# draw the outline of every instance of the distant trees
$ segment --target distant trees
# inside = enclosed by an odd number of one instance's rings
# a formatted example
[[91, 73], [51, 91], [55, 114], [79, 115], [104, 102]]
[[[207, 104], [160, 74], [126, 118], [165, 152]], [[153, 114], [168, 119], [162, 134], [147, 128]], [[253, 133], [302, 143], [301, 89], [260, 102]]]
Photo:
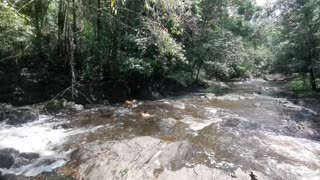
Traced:
[[279, 51], [281, 52], [279, 58], [280, 64], [283, 64], [284, 69], [290, 69], [291, 72], [297, 72], [305, 75], [309, 74], [310, 82], [312, 89], [317, 89], [316, 79], [319, 75], [320, 51], [320, 0], [280, 0], [276, 5], [278, 13], [280, 13], [280, 22], [281, 36], [280, 36], [282, 40], [279, 45]]
[[249, 0], [244, 1], [232, 0], [225, 1], [213, 0], [198, 0], [195, 5], [196, 13], [199, 22], [198, 26], [199, 28], [198, 33], [193, 36], [193, 45], [189, 52], [189, 59], [193, 59], [192, 66], [192, 74], [197, 80], [202, 70], [206, 77], [210, 78], [227, 79], [235, 77], [239, 77], [252, 70], [255, 68], [251, 68], [253, 64], [254, 54], [252, 51], [254, 44], [253, 42], [254, 30], [256, 22], [254, 21], [255, 15], [259, 12], [259, 8], [255, 5], [255, 1]]

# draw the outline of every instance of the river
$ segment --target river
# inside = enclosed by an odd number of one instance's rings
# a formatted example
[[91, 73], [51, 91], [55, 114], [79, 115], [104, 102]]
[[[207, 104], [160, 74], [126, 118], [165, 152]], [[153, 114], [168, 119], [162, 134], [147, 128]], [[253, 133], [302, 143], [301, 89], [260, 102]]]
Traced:
[[[305, 101], [297, 105], [279, 94], [282, 90], [283, 83], [269, 82], [259, 79], [253, 79], [247, 81], [220, 83], [218, 87], [211, 90], [202, 90], [177, 97], [171, 97], [156, 101], [140, 101], [130, 109], [120, 104], [109, 106], [94, 106], [87, 108], [82, 112], [69, 116], [54, 117], [47, 115], [41, 115], [40, 120], [19, 126], [6, 125], [3, 121], [0, 127], [0, 149], [7, 148], [13, 148], [21, 152], [32, 152], [40, 154], [40, 158], [34, 160], [28, 164], [7, 169], [0, 169], [3, 173], [22, 175], [30, 177], [38, 176], [46, 172], [65, 172], [71, 165], [70, 156], [74, 150], [84, 147], [88, 148], [93, 143], [97, 146], [106, 142], [114, 142], [147, 136], [166, 142], [172, 142], [185, 141], [191, 144], [194, 154], [192, 158], [184, 163], [184, 167], [195, 167], [199, 165], [228, 172], [234, 173], [238, 168], [245, 172], [256, 172], [266, 179], [283, 180], [320, 180], [320, 118], [318, 114], [320, 109], [318, 101]], [[141, 117], [142, 112], [147, 112], [151, 117]], [[77, 165], [72, 165], [74, 172], [79, 165], [79, 161]], [[246, 176], [250, 179], [254, 180], [254, 176]], [[180, 167], [171, 171], [177, 171], [183, 167]]]

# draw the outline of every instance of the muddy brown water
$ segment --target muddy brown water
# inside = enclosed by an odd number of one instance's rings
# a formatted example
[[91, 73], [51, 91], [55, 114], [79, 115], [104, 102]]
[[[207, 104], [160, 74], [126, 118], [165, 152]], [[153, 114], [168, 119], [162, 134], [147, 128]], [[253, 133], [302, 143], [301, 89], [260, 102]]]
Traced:
[[[226, 94], [222, 93], [223, 89], [219, 91], [218, 96], [214, 96], [214, 92], [201, 91], [196, 93], [191, 93], [185, 96], [168, 98], [157, 101], [140, 102], [131, 109], [126, 108], [121, 105], [102, 108], [111, 109], [113, 115], [105, 117], [96, 109], [88, 109], [85, 113], [65, 119], [54, 119], [46, 120], [35, 126], [51, 128], [48, 124], [60, 124], [67, 123], [70, 128], [64, 129], [50, 130], [58, 135], [55, 143], [49, 137], [36, 143], [46, 143], [43, 147], [35, 148], [35, 152], [41, 153], [48, 149], [51, 153], [43, 154], [43, 157], [50, 158], [54, 157], [57, 163], [61, 159], [65, 160], [60, 164], [56, 163], [56, 167], [65, 165], [72, 150], [92, 142], [101, 142], [128, 139], [141, 136], [149, 136], [171, 142], [184, 140], [190, 142], [194, 146], [196, 155], [192, 162], [188, 162], [185, 166], [192, 166], [198, 164], [202, 164], [210, 167], [233, 171], [238, 168], [260, 172], [270, 179], [290, 180], [320, 180], [320, 117], [304, 111], [293, 110], [285, 107], [280, 103], [276, 101], [276, 93], [281, 90], [281, 84], [267, 82], [258, 79], [244, 82], [226, 83]], [[178, 123], [172, 128], [164, 128], [160, 121], [167, 118], [173, 118]], [[25, 169], [10, 169], [8, 173], [31, 175], [38, 175]], [[145, 111], [155, 117], [144, 118], [140, 115]], [[2, 130], [0, 128], [0, 146], [9, 147], [8, 143], [1, 143]], [[18, 127], [6, 126], [7, 130], [13, 129]], [[55, 168], [50, 166], [44, 171], [49, 171]], [[320, 113], [315, 105], [313, 111]], [[36, 168], [42, 167], [39, 163]], [[13, 134], [9, 137], [17, 135]], [[33, 151], [32, 147], [29, 151]]]

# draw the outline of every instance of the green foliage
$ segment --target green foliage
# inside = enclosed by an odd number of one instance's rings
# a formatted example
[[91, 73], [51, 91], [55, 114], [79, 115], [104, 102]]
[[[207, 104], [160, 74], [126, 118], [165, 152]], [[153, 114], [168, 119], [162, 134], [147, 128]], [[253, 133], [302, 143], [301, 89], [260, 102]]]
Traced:
[[290, 85], [290, 89], [294, 91], [306, 91], [311, 89], [311, 85], [308, 78], [304, 76], [300, 76], [302, 77], [295, 78], [295, 79], [291, 81]]
[[250, 49], [250, 55], [254, 62], [252, 70], [255, 73], [253, 74], [262, 73], [267, 73], [271, 71], [273, 67], [273, 65], [276, 59], [276, 57], [274, 53], [271, 49], [267, 47], [262, 45], [263, 46], [260, 46], [255, 49]]
[[4, 45], [0, 47], [0, 57], [2, 58], [18, 56], [33, 63], [40, 62], [47, 67], [54, 67], [58, 70], [69, 70], [73, 78], [93, 80], [129, 80], [133, 75], [135, 79], [146, 79], [153, 82], [161, 82], [165, 79], [171, 79], [186, 87], [199, 77], [224, 79], [225, 80], [243, 76], [249, 73], [266, 73], [270, 70], [275, 59], [273, 44], [273, 39], [277, 39], [277, 31], [268, 32], [268, 28], [260, 24], [257, 18], [261, 10], [255, 4], [255, 0], [230, 0], [226, 1], [216, 0], [119, 0], [105, 1], [101, 0], [93, 1], [67, 0], [40, 0], [27, 2], [23, 0], [8, 4], [1, 2], [0, 26], [0, 42]]
[[311, 84], [313, 89], [317, 88], [316, 87], [316, 77], [320, 70], [317, 65], [320, 61], [320, 38], [319, 34], [320, 30], [320, 0], [310, 0], [302, 1], [298, 0], [290, 1], [286, 0], [282, 0], [278, 2], [278, 7], [281, 8], [280, 21], [282, 27], [280, 36], [281, 40], [278, 46], [280, 50], [278, 54], [278, 60], [277, 64], [279, 70], [285, 70], [290, 73], [295, 72], [301, 73], [305, 75], [309, 75]]
[[17, 60], [22, 56], [27, 54], [28, 48], [30, 44], [28, 42], [33, 35], [31, 26], [27, 25], [26, 22], [29, 19], [20, 13], [16, 13], [16, 10], [6, 4], [7, 3], [0, 2], [0, 45], [1, 43], [0, 50], [0, 63], [12, 63], [12, 60]]
[[201, 43], [202, 43], [200, 47], [196, 48], [196, 52], [199, 53], [199, 57], [204, 64], [204, 68], [207, 75], [211, 78], [216, 77], [220, 79], [227, 79], [235, 76], [239, 76], [245, 72], [245, 65], [249, 58], [242, 40], [240, 37], [236, 37], [230, 32], [225, 30], [219, 29], [214, 30], [209, 30], [205, 33], [203, 33], [203, 39], [201, 39]]

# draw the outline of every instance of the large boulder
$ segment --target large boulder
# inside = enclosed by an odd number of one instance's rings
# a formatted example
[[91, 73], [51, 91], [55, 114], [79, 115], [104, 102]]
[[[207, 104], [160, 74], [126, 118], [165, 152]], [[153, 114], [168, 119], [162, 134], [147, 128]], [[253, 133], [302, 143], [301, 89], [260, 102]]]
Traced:
[[78, 179], [94, 180], [97, 179], [114, 179], [131, 180], [152, 179], [171, 180], [180, 179], [187, 180], [208, 179], [223, 180], [227, 179], [252, 180], [252, 174], [260, 180], [267, 180], [260, 172], [245, 172], [239, 168], [234, 171], [227, 172], [224, 170], [212, 168], [202, 165], [195, 165], [191, 167], [187, 167], [187, 164], [191, 163], [194, 157], [193, 148], [191, 144], [185, 141], [171, 142], [167, 142], [150, 137], [138, 137], [130, 140], [126, 140], [115, 142], [115, 141], [103, 143], [92, 143], [88, 144], [81, 150], [76, 150], [72, 155], [71, 160], [82, 163], [79, 168], [79, 175]]
[[115, 143], [110, 142], [107, 146], [99, 145], [102, 147], [99, 151], [94, 145], [90, 145], [90, 150], [84, 153], [81, 153], [81, 159], [84, 163], [80, 167], [80, 179], [105, 179], [108, 177], [112, 179], [154, 179], [156, 173], [164, 171], [164, 169], [176, 170], [184, 166], [184, 163], [192, 158], [193, 154], [193, 150], [192, 145], [185, 141], [175, 142], [166, 142], [150, 137], [139, 137], [130, 140], [126, 140]]
[[7, 116], [8, 118], [7, 124], [12, 125], [17, 125], [26, 123], [34, 121], [39, 119], [39, 112], [31, 108], [27, 107], [23, 107], [19, 108], [16, 108], [11, 110]]
[[8, 119], [8, 116], [10, 113], [12, 111], [16, 108], [11, 105], [7, 104], [0, 104], [0, 121], [4, 121], [4, 120]]
[[50, 101], [45, 107], [45, 111], [49, 113], [50, 114], [66, 113], [70, 113], [79, 112], [84, 110], [84, 107], [81, 105], [77, 104], [73, 102], [69, 102], [65, 99], [57, 99]]
[[1, 158], [0, 164], [0, 168], [4, 168], [8, 169], [11, 168], [14, 163], [14, 157], [11, 156], [7, 154], [1, 154], [0, 152], [0, 160]]
[[29, 107], [20, 107], [18, 108], [11, 105], [5, 104], [0, 104], [0, 121], [7, 120], [7, 124], [13, 125], [17, 125], [26, 123], [34, 121], [39, 119], [39, 112]]
[[19, 152], [13, 149], [3, 149], [1, 150], [0, 151], [0, 168], [3, 168], [8, 169], [12, 167], [14, 165], [16, 156], [20, 153]]

